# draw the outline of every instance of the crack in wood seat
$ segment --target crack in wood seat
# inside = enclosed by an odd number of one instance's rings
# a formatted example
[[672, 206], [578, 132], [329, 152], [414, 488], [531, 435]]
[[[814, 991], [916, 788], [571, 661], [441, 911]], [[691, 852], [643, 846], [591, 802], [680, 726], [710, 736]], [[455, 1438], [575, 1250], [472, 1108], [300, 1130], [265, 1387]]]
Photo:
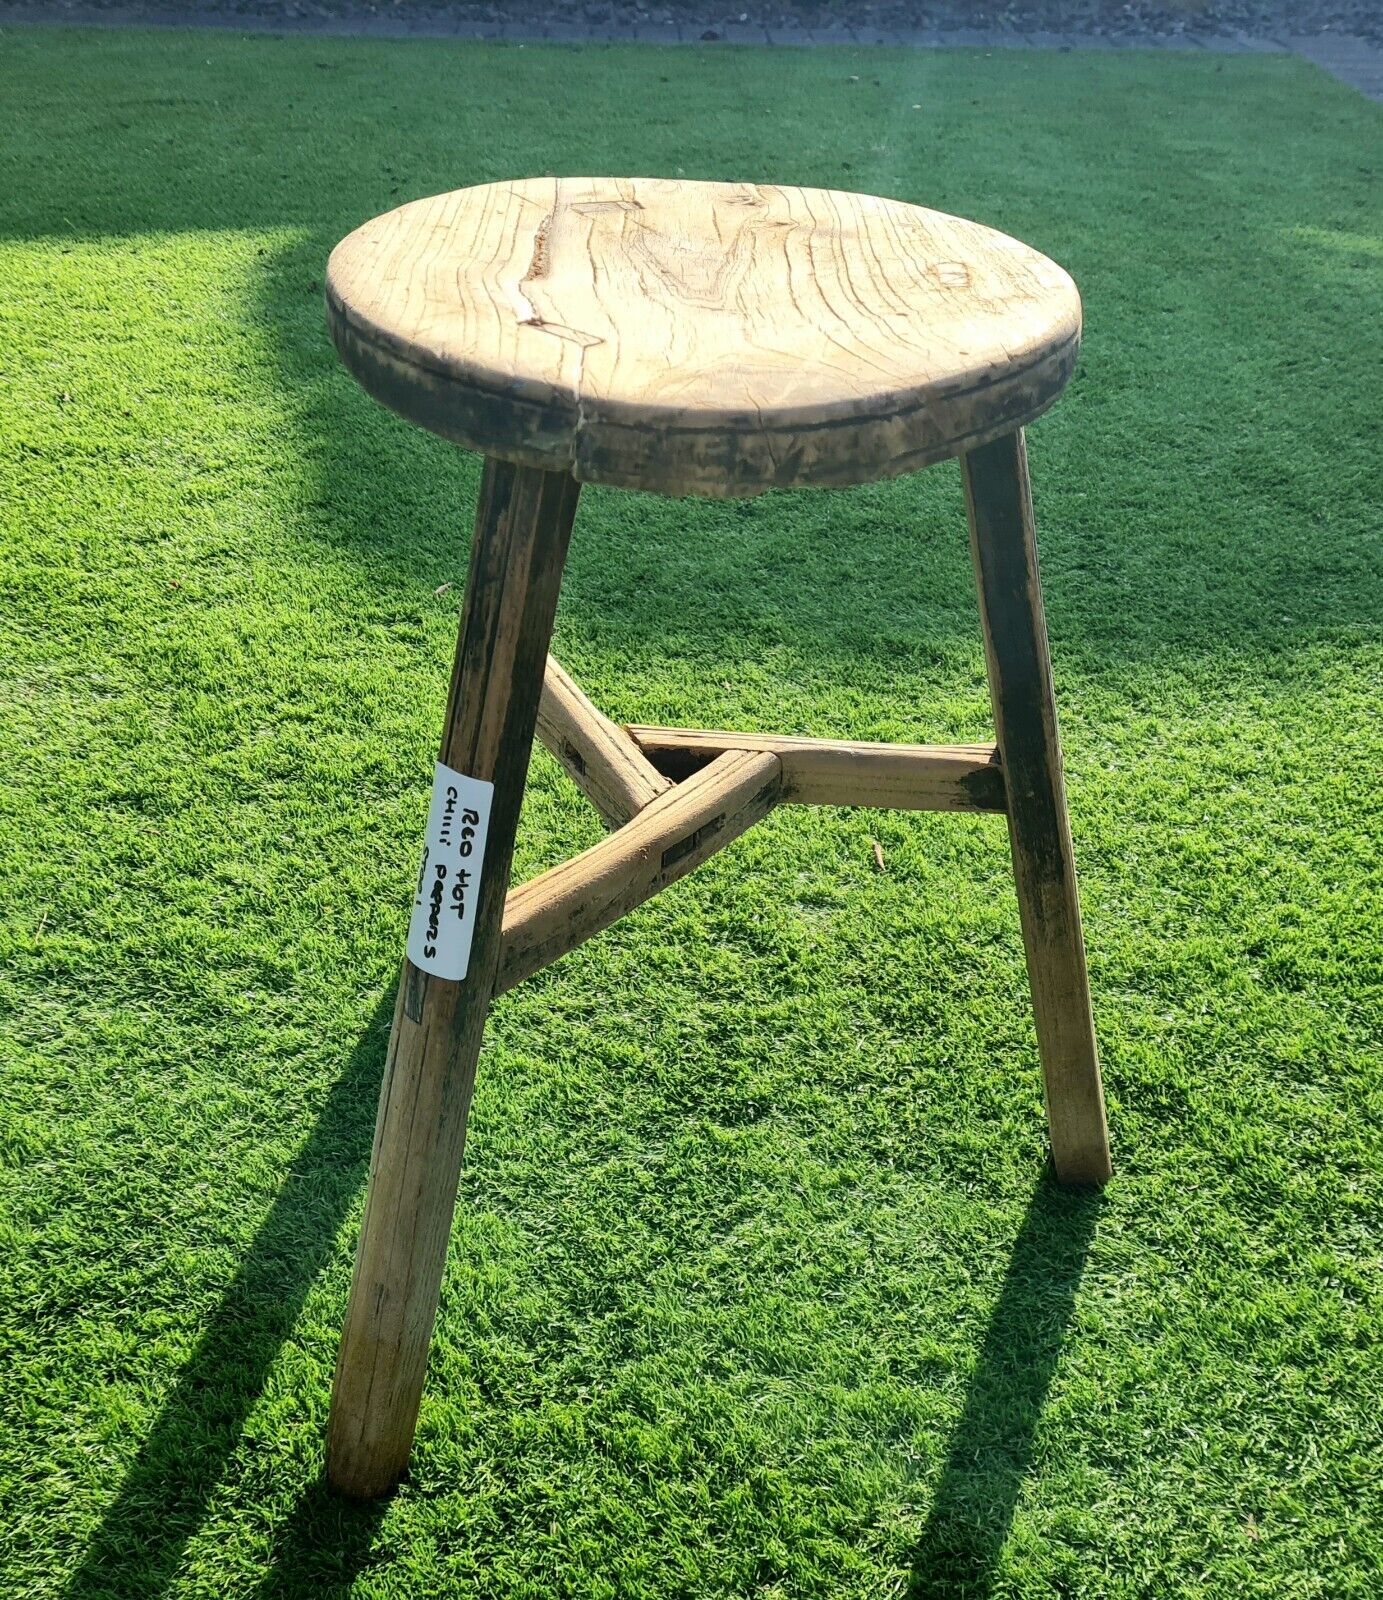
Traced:
[[464, 445], [520, 465], [570, 473], [579, 481], [674, 494], [742, 497], [774, 487], [843, 486], [897, 475], [961, 453], [1026, 424], [1053, 403], [1072, 373], [1082, 328], [1079, 296], [1068, 274], [1040, 253], [988, 227], [894, 200], [816, 189], [652, 179], [547, 178], [483, 185], [413, 202], [363, 225], [333, 251], [325, 278], [330, 326], [344, 361], [366, 389], [405, 418]]

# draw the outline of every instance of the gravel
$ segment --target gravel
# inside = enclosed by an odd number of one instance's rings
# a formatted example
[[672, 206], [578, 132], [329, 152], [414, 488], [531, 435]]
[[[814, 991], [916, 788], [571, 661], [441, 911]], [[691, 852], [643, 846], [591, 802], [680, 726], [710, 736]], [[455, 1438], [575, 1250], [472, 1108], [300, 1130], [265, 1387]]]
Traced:
[[73, 20], [232, 21], [243, 17], [296, 29], [326, 24], [335, 28], [439, 33], [507, 23], [516, 32], [560, 25], [600, 29], [675, 23], [684, 38], [722, 38], [754, 27], [785, 35], [848, 25], [862, 31], [1038, 33], [1123, 42], [1145, 39], [1171, 43], [1226, 36], [1280, 41], [1290, 36], [1344, 34], [1383, 44], [1383, 0], [1187, 0], [1162, 5], [1145, 0], [1017, 0], [992, 4], [950, 0], [836, 0], [835, 4], [786, 5], [760, 0], [673, 0], [642, 5], [625, 0], [507, 0], [503, 3], [472, 3], [468, 0], [136, 0], [53, 0], [39, 7], [33, 0], [0, 0], [0, 14], [68, 16]]

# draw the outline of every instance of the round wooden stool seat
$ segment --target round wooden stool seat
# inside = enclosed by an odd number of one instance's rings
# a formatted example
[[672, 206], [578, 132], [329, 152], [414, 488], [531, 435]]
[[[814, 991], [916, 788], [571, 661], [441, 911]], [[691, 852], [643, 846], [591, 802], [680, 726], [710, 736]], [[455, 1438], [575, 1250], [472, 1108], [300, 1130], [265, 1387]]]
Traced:
[[326, 287], [332, 334], [347, 365], [367, 390], [409, 420], [490, 456], [603, 484], [675, 494], [746, 496], [777, 486], [841, 486], [896, 475], [975, 448], [1032, 420], [1055, 400], [1073, 371], [1082, 326], [1078, 292], [1066, 273], [1037, 251], [987, 227], [901, 202], [826, 190], [668, 180], [547, 178], [479, 186], [411, 203], [359, 227], [330, 256]]

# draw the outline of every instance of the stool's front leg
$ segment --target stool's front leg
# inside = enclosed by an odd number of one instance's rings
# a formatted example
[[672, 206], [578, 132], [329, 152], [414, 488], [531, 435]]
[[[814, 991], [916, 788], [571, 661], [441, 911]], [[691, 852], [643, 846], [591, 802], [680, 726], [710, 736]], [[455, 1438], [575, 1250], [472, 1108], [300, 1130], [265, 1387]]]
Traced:
[[1020, 430], [967, 453], [962, 462], [998, 746], [1005, 777], [1011, 846], [1045, 1088], [1053, 1162], [1058, 1180], [1068, 1184], [1104, 1184], [1111, 1170], [1099, 1064], [1094, 1033], [1040, 582], [1024, 439]]
[[[333, 1391], [328, 1443], [328, 1479], [337, 1490], [362, 1499], [384, 1493], [402, 1475], [411, 1449], [459, 1179], [466, 1123], [483, 1029], [494, 986], [514, 841], [560, 583], [579, 487], [571, 477], [489, 460], [484, 468], [466, 598], [457, 645], [440, 759], [453, 776], [439, 772], [444, 846], [431, 837], [420, 890], [424, 919], [410, 931], [410, 957], [404, 964], [376, 1126], [365, 1212]], [[448, 853], [471, 848], [458, 831], [485, 811], [485, 791], [454, 780], [457, 773], [493, 787], [474, 870]], [[429, 905], [429, 893], [440, 881], [449, 891]], [[459, 929], [469, 942], [468, 958], [454, 941]], [[450, 861], [450, 881], [437, 867]]]

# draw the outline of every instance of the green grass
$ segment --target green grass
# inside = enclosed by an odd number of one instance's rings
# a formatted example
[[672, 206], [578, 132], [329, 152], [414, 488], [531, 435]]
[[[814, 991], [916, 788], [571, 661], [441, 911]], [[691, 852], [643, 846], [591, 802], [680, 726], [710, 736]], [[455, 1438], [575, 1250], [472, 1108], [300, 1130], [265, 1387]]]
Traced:
[[[4, 1168], [0, 1204], [0, 1589], [6, 1596], [919, 1597], [1174, 1597], [1371, 1600], [1383, 1582], [1381, 688], [1379, 114], [1353, 93], [1288, 58], [556, 49], [5, 29], [0, 44], [7, 137], [0, 159], [0, 1059]], [[478, 464], [374, 407], [338, 367], [323, 331], [320, 274], [335, 239], [401, 199], [520, 173], [679, 172], [871, 189], [983, 218], [1052, 253], [1083, 286], [1089, 332], [1078, 379], [1031, 439], [1048, 606], [1117, 1170], [1104, 1199], [1062, 1195], [1045, 1182], [1040, 1093], [1006, 847], [998, 819], [783, 810], [700, 873], [501, 1002], [488, 1036], [412, 1478], [387, 1505], [356, 1511], [321, 1491], [322, 1436], [389, 1014], [447, 677]], [[983, 664], [954, 466], [859, 492], [706, 505], [587, 493], [558, 618], [559, 652], [610, 713], [630, 719], [940, 741], [988, 736]], [[517, 871], [526, 877], [597, 838], [594, 816], [541, 752], [524, 813]]]

